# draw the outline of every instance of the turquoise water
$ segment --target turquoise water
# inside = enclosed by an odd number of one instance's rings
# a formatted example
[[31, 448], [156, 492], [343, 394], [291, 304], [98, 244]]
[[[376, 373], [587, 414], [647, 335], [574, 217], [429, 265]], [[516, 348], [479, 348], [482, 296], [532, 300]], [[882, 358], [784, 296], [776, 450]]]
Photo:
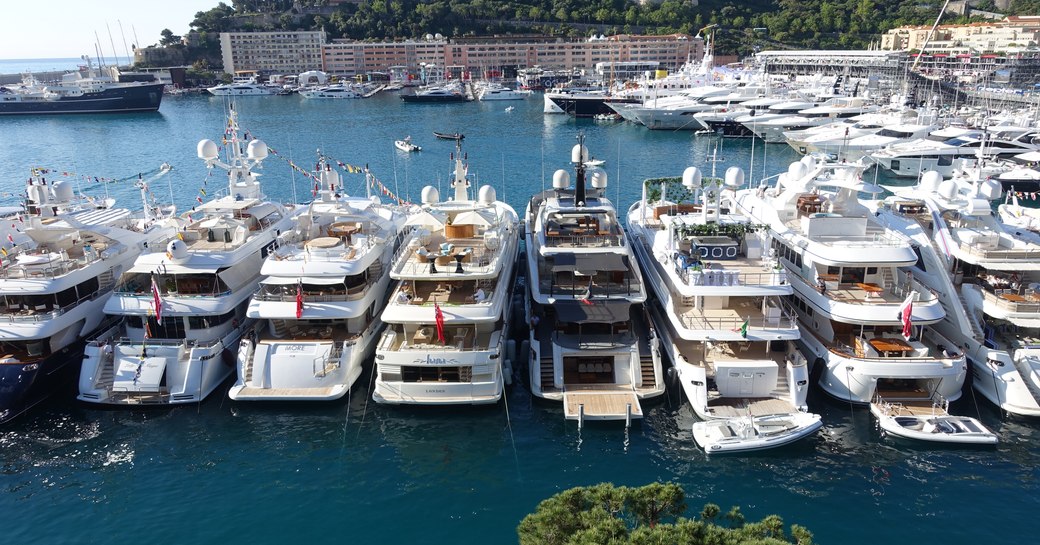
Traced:
[[[739, 506], [752, 519], [775, 512], [814, 531], [820, 544], [926, 543], [970, 544], [1013, 538], [1028, 541], [1040, 503], [1036, 421], [1006, 419], [969, 393], [952, 410], [979, 417], [1002, 436], [999, 447], [986, 449], [931, 448], [880, 437], [868, 412], [814, 396], [809, 404], [825, 418], [823, 433], [801, 444], [749, 457], [708, 457], [691, 441], [692, 412], [674, 391], [646, 408], [647, 418], [627, 432], [618, 424], [590, 425], [580, 432], [556, 404], [535, 402], [519, 381], [508, 391], [507, 402], [494, 407], [444, 409], [383, 407], [369, 401], [371, 378], [366, 373], [347, 399], [324, 405], [257, 405], [232, 402], [216, 394], [199, 406], [152, 410], [107, 409], [75, 402], [70, 391], [0, 430], [0, 508], [7, 542], [94, 543], [121, 541], [254, 543], [345, 542], [488, 544], [516, 542], [515, 525], [543, 499], [564, 488], [607, 481], [632, 486], [663, 479], [684, 485], [694, 512], [705, 502]], [[266, 160], [263, 179], [268, 194], [283, 201], [293, 198], [292, 172], [281, 156], [303, 166], [313, 164], [317, 147], [344, 163], [369, 166], [387, 187], [416, 199], [423, 185], [446, 183], [452, 142], [434, 140], [432, 131], [463, 132], [472, 172], [521, 211], [528, 196], [567, 163], [577, 130], [585, 130], [592, 155], [607, 160], [611, 196], [627, 210], [645, 177], [677, 175], [690, 164], [708, 170], [712, 141], [683, 132], [650, 132], [638, 127], [542, 115], [540, 98], [517, 104], [405, 105], [391, 95], [360, 101], [306, 101], [295, 96], [238, 99], [241, 124], [280, 153]], [[10, 193], [0, 204], [13, 203], [33, 165], [74, 173], [83, 192], [116, 196], [123, 205], [138, 207], [137, 193], [128, 181], [97, 185], [84, 177], [122, 179], [169, 162], [175, 171], [150, 188], [159, 199], [168, 200], [171, 190], [180, 209], [190, 206], [208, 174], [194, 151], [199, 138], [219, 139], [225, 123], [221, 98], [167, 98], [158, 114], [134, 115], [0, 118], [0, 191]], [[784, 146], [770, 146], [765, 159], [757, 145], [754, 177], [778, 172], [796, 156]], [[750, 142], [724, 141], [719, 166], [750, 166]], [[392, 142], [409, 134], [424, 150], [416, 155], [398, 152]], [[296, 193], [301, 200], [310, 192], [308, 183], [296, 175]], [[362, 188], [361, 175], [348, 175], [347, 189]], [[209, 191], [221, 184], [217, 176], [206, 185]]]

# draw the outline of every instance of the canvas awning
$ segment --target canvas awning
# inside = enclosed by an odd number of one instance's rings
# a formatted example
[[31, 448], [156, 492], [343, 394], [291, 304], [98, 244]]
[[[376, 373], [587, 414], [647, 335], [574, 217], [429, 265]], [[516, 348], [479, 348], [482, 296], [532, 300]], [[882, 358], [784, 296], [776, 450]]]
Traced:
[[344, 283], [344, 276], [334, 277], [288, 277], [272, 276], [266, 278], [261, 281], [262, 284], [271, 285], [293, 285], [302, 280], [302, 284], [311, 285], [336, 285]]
[[625, 322], [629, 320], [631, 303], [624, 301], [599, 301], [594, 300], [558, 300], [553, 304], [553, 308], [557, 314], [559, 322], [582, 323], [608, 323]]

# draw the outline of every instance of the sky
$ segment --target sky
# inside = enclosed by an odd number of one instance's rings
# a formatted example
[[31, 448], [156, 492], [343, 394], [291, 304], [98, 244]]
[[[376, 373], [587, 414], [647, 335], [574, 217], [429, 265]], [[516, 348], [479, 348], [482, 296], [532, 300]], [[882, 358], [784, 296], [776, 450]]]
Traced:
[[222, 0], [14, 0], [4, 2], [3, 14], [0, 18], [0, 59], [75, 58], [85, 55], [95, 56], [95, 42], [100, 40], [103, 55], [113, 56], [113, 41], [116, 54], [124, 58], [131, 45], [136, 43], [142, 46], [157, 44], [162, 30], [168, 27], [176, 36], [187, 33], [195, 13], [216, 7]]

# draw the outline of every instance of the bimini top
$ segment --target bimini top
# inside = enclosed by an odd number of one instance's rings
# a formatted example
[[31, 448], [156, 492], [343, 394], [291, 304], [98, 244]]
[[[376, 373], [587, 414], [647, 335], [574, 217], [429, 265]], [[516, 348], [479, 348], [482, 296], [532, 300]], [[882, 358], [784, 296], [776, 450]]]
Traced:
[[609, 323], [626, 322], [630, 320], [630, 312], [631, 302], [615, 300], [608, 301], [584, 300], [557, 300], [552, 307], [561, 322], [576, 323]]

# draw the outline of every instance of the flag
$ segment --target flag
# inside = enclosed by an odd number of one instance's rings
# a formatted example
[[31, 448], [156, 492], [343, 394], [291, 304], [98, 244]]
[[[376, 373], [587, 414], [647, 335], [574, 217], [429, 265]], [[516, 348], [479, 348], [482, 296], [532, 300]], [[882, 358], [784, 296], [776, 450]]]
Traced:
[[916, 292], [911, 291], [906, 299], [902, 304], [900, 308], [900, 317], [903, 327], [902, 333], [904, 337], [908, 338], [912, 336], [912, 322], [913, 298]]
[[14, 242], [14, 240], [12, 234], [8, 233], [7, 236], [7, 240], [13, 244]]
[[156, 317], [157, 324], [161, 326], [162, 324], [162, 318], [161, 314], [162, 310], [162, 303], [159, 289], [155, 280], [154, 275], [151, 280], [151, 289], [153, 298], [154, 310]]
[[742, 338], [747, 338], [748, 335], [749, 319], [745, 319], [742, 324], [738, 327], [731, 330], [733, 332], [739, 332]]
[[302, 284], [302, 280], [299, 280], [297, 285], [296, 302], [296, 318], [301, 320], [303, 312], [303, 299]]
[[446, 343], [446, 338], [444, 334], [444, 317], [439, 304], [435, 303], [435, 319], [437, 338], [438, 342]]

